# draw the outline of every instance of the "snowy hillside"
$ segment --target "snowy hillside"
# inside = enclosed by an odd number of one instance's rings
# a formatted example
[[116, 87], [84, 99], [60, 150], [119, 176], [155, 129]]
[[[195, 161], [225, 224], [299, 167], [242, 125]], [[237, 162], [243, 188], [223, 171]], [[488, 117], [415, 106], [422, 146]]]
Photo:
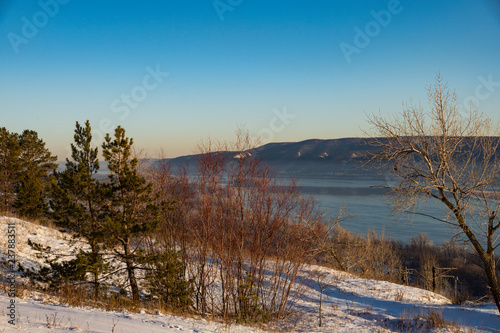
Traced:
[[[9, 324], [8, 307], [12, 299], [3, 293], [0, 297], [2, 319], [0, 323], [0, 332], [175, 332], [179, 331], [194, 332], [247, 332], [267, 330], [277, 331], [314, 332], [371, 332], [420, 331], [431, 314], [442, 314], [444, 319], [457, 323], [464, 328], [470, 327], [477, 331], [500, 332], [500, 318], [494, 304], [459, 306], [450, 304], [449, 300], [439, 295], [423, 290], [380, 281], [361, 279], [348, 274], [317, 266], [304, 266], [299, 277], [305, 281], [302, 299], [296, 303], [296, 312], [285, 320], [260, 328], [248, 327], [211, 322], [199, 317], [187, 318], [158, 313], [154, 315], [142, 311], [138, 313], [118, 312], [107, 312], [99, 309], [75, 308], [53, 303], [50, 297], [41, 294], [23, 295], [21, 299], [15, 299], [16, 311], [16, 325]], [[72, 244], [70, 236], [52, 229], [15, 219], [0, 217], [0, 260], [6, 263], [8, 244], [8, 223], [15, 225], [16, 237], [16, 261], [24, 267], [38, 267], [43, 264], [43, 258], [38, 258], [35, 251], [28, 245], [28, 239], [62, 254], [71, 254], [71, 248], [79, 245]], [[323, 292], [323, 326], [319, 328], [318, 311], [320, 289], [316, 277], [319, 273], [322, 277], [320, 281], [325, 285]], [[6, 282], [5, 277], [8, 272], [6, 266], [2, 265], [2, 282]], [[441, 328], [434, 331], [448, 332]]]

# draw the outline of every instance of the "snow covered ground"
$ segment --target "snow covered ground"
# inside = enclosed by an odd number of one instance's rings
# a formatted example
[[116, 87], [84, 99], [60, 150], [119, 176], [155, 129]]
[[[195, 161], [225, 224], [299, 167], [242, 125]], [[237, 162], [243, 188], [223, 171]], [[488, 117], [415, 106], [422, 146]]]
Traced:
[[[424, 324], [427, 313], [441, 314], [445, 319], [459, 324], [448, 329], [437, 329], [433, 331], [452, 332], [460, 331], [483, 332], [500, 332], [500, 317], [493, 303], [463, 306], [453, 305], [444, 297], [421, 289], [384, 282], [364, 279], [323, 267], [305, 265], [299, 274], [305, 282], [303, 297], [295, 304], [296, 312], [284, 320], [258, 328], [212, 322], [201, 318], [188, 318], [164, 314], [151, 315], [142, 311], [138, 313], [118, 312], [109, 312], [98, 309], [84, 308], [76, 308], [53, 303], [50, 297], [39, 295], [26, 295], [21, 299], [15, 299], [16, 311], [15, 325], [9, 324], [8, 309], [10, 298], [5, 294], [0, 295], [1, 316], [0, 332], [152, 332], [257, 332], [261, 331], [306, 332], [384, 332], [405, 331], [420, 332]], [[0, 258], [5, 261], [7, 246], [7, 222], [15, 222], [16, 234], [16, 251], [17, 261], [25, 267], [39, 267], [43, 261], [27, 244], [28, 239], [62, 253], [70, 254], [71, 245], [69, 235], [44, 227], [24, 221], [0, 217]], [[323, 291], [323, 326], [319, 328], [318, 309], [320, 290], [312, 272], [323, 273], [322, 281], [326, 286]], [[7, 272], [3, 268], [2, 277]]]
[[[115, 333], [136, 332], [146, 333], [163, 332], [219, 332], [228, 330], [232, 332], [255, 332], [256, 330], [252, 328], [234, 325], [226, 327], [224, 323], [211, 322], [201, 318], [187, 318], [163, 314], [151, 315], [145, 313], [111, 312], [98, 309], [80, 308], [75, 308], [51, 304], [45, 304], [39, 300], [31, 298], [26, 300], [21, 300], [16, 304], [19, 315], [14, 326], [7, 323], [7, 317], [2, 313], [3, 320], [0, 324], [0, 332], [40, 332], [86, 332], [90, 333], [97, 332]], [[3, 310], [9, 299], [1, 295], [0, 300]]]

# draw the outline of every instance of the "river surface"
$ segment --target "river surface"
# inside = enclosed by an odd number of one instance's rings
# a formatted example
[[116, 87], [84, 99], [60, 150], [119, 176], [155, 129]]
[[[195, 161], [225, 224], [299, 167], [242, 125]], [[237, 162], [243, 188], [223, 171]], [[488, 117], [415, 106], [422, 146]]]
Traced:
[[[322, 209], [329, 211], [330, 216], [336, 216], [340, 206], [347, 205], [350, 213], [353, 217], [345, 221], [341, 225], [350, 231], [365, 234], [368, 230], [373, 229], [379, 233], [383, 231], [387, 237], [391, 237], [399, 241], [406, 242], [420, 233], [426, 234], [437, 245], [449, 240], [455, 233], [452, 227], [429, 217], [414, 214], [392, 215], [384, 189], [375, 187], [390, 185], [390, 180], [379, 178], [331, 177], [305, 177], [297, 180], [302, 189], [302, 194], [314, 196]], [[419, 211], [440, 218], [444, 217], [443, 211], [436, 202], [429, 202]]]
[[[295, 178], [298, 182], [304, 195], [312, 195], [317, 201], [321, 209], [328, 211], [331, 217], [336, 216], [340, 206], [347, 206], [352, 217], [340, 224], [350, 231], [364, 234], [371, 229], [405, 243], [422, 233], [426, 234], [430, 240], [436, 244], [440, 244], [451, 239], [456, 233], [452, 227], [428, 217], [407, 214], [391, 215], [391, 209], [387, 203], [387, 198], [385, 190], [375, 186], [391, 186], [392, 179], [370, 176], [320, 176], [302, 175], [301, 177]], [[438, 203], [431, 202], [419, 211], [439, 218], [443, 217], [443, 212]], [[106, 163], [101, 163], [100, 177], [104, 178], [110, 172], [106, 167]], [[196, 178], [194, 173], [189, 177]]]

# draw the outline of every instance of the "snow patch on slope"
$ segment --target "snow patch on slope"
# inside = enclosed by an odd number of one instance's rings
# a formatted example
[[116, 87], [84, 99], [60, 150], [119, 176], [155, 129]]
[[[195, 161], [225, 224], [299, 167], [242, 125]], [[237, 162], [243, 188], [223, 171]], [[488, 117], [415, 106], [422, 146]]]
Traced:
[[[500, 332], [500, 317], [494, 303], [464, 306], [452, 305], [448, 299], [440, 295], [424, 290], [381, 281], [362, 279], [350, 274], [319, 266], [304, 265], [299, 273], [298, 279], [304, 284], [297, 283], [294, 293], [302, 292], [302, 296], [295, 305], [295, 313], [284, 320], [270, 324], [269, 329], [281, 331], [306, 332], [392, 332], [401, 325], [417, 325], [415, 318], [433, 310], [442, 314], [444, 318], [475, 328], [477, 332]], [[115, 332], [175, 332], [179, 331], [194, 332], [257, 332], [257, 328], [211, 322], [201, 318], [188, 318], [163, 314], [151, 315], [142, 311], [138, 313], [118, 312], [109, 312], [98, 309], [78, 308], [46, 303], [51, 301], [50, 297], [38, 295], [28, 295], [23, 299], [16, 299], [18, 314], [15, 328], [8, 324], [5, 310], [1, 311], [0, 331], [31, 332], [111, 332], [113, 328]], [[0, 260], [5, 261], [7, 245], [7, 221], [16, 222], [16, 248], [17, 260], [24, 267], [40, 268], [44, 263], [45, 259], [36, 256], [37, 252], [28, 245], [28, 239], [45, 247], [50, 246], [54, 252], [67, 255], [66, 260], [82, 246], [82, 242], [73, 242], [71, 235], [24, 221], [0, 216]], [[323, 327], [318, 327], [318, 310], [320, 290], [312, 273], [316, 271], [323, 273], [323, 281], [327, 286], [323, 293]], [[10, 300], [3, 294], [0, 298], [0, 305], [4, 310]], [[434, 332], [448, 332], [443, 329]], [[56, 323], [55, 327], [48, 322]]]

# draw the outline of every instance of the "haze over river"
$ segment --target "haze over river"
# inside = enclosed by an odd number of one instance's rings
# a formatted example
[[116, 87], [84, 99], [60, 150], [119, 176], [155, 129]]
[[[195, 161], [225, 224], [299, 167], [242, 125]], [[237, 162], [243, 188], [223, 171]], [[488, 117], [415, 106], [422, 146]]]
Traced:
[[[446, 224], [425, 216], [405, 214], [401, 217], [400, 215], [391, 215], [391, 209], [387, 203], [388, 196], [384, 195], [385, 190], [381, 188], [376, 188], [372, 186], [390, 185], [391, 181], [383, 178], [341, 177], [314, 177], [309, 176], [299, 178], [298, 182], [302, 189], [302, 193], [306, 195], [314, 195], [323, 210], [329, 210], [331, 215], [335, 217], [340, 206], [348, 205], [349, 213], [355, 216], [345, 221], [340, 225], [351, 231], [364, 234], [372, 228], [378, 232], [384, 231], [386, 236], [391, 237], [403, 242], [407, 242], [420, 233], [427, 234], [430, 240], [437, 244], [447, 241], [455, 234], [453, 228]], [[440, 218], [443, 217], [443, 211], [437, 203], [430, 201], [423, 205], [420, 211]]]

